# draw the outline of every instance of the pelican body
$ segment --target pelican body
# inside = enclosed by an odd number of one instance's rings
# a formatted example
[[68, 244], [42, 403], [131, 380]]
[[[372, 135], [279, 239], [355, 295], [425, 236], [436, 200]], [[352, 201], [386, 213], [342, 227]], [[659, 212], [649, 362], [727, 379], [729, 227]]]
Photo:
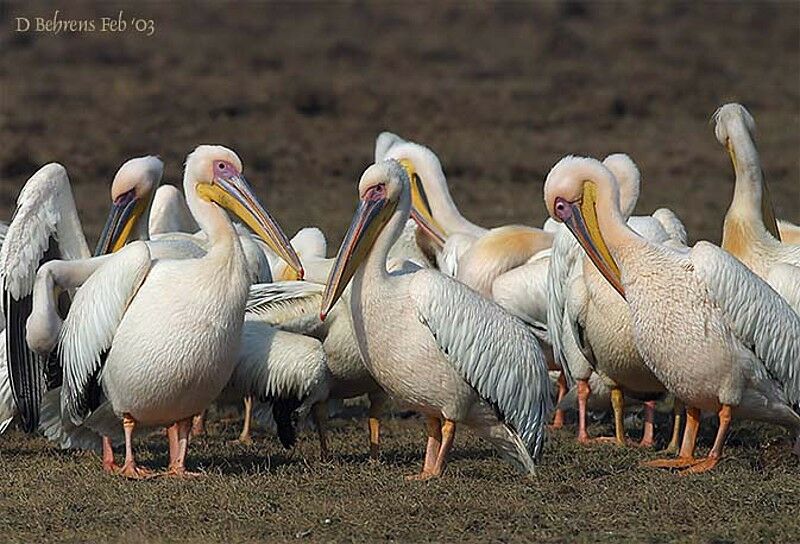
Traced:
[[255, 198], [241, 173], [241, 161], [231, 150], [218, 146], [199, 146], [187, 159], [183, 185], [188, 207], [210, 243], [203, 258], [153, 260], [147, 243], [134, 242], [108, 259], [77, 292], [74, 303], [62, 329], [59, 350], [64, 370], [64, 385], [61, 393], [62, 411], [75, 425], [85, 423], [107, 435], [112, 431], [102, 426], [116, 423], [108, 418], [91, 418], [107, 403], [123, 422], [126, 441], [126, 461], [121, 473], [132, 478], [148, 475], [135, 462], [131, 445], [135, 425], [163, 426], [178, 422], [178, 455], [172, 456], [171, 474], [185, 474], [185, 457], [191, 418], [211, 403], [228, 383], [236, 361], [250, 280], [239, 236], [222, 207], [229, 209], [254, 228], [280, 255], [286, 255], [302, 276], [302, 269], [284, 234]]
[[350, 305], [353, 326], [362, 361], [387, 394], [427, 417], [428, 441], [423, 469], [415, 478], [425, 479], [442, 474], [446, 456], [452, 446], [456, 425], [465, 424], [493, 443], [509, 461], [525, 472], [532, 472], [535, 460], [541, 453], [544, 440], [544, 421], [550, 408], [546, 367], [536, 339], [523, 324], [465, 286], [435, 271], [425, 269], [395, 273], [387, 272], [387, 259], [390, 249], [401, 233], [411, 209], [411, 197], [407, 172], [398, 162], [388, 159], [365, 170], [359, 185], [360, 203], [331, 272], [323, 300], [320, 317], [324, 319], [352, 278]]

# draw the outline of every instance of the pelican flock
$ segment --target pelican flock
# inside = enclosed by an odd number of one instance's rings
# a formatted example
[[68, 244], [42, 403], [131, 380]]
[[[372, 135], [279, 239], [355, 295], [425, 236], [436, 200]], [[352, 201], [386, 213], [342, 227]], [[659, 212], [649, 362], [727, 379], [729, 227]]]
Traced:
[[[430, 148], [385, 131], [375, 139], [374, 164], [366, 166], [356, 186], [355, 212], [336, 256], [329, 256], [326, 234], [308, 226], [290, 240], [245, 179], [243, 161], [228, 147], [202, 144], [187, 154], [181, 188], [162, 183], [164, 164], [154, 155], [124, 161], [111, 183], [108, 217], [93, 254], [83, 232], [65, 167], [50, 162], [32, 175], [20, 193], [13, 218], [0, 223], [0, 277], [3, 286], [0, 361], [0, 434], [17, 424], [28, 433], [40, 432], [62, 449], [96, 449], [107, 472], [133, 479], [197, 475], [186, 467], [192, 422], [215, 403], [243, 404], [245, 417], [240, 442], [250, 442], [253, 413], [267, 413], [282, 446], [292, 449], [305, 420], [316, 429], [322, 459], [332, 459], [328, 440], [333, 404], [366, 395], [366, 442], [371, 460], [382, 459], [381, 420], [392, 405], [418, 413], [426, 437], [420, 470], [407, 479], [425, 480], [442, 476], [459, 430], [483, 437], [509, 464], [531, 478], [548, 451], [547, 436], [566, 424], [566, 408], [577, 406], [577, 440], [587, 447], [628, 446], [625, 410], [643, 413], [642, 447], [656, 447], [656, 408], [675, 413], [665, 450], [634, 469], [673, 468], [686, 475], [706, 472], [720, 464], [732, 420], [757, 420], [788, 428], [793, 452], [800, 456], [800, 259], [798, 227], [775, 216], [755, 143], [755, 120], [741, 104], [725, 104], [713, 115], [715, 137], [729, 154], [735, 177], [731, 204], [720, 224], [720, 243], [694, 242], [676, 213], [666, 207], [636, 215], [638, 197], [651, 183], [628, 154], [615, 153], [601, 160], [565, 154], [542, 180], [546, 224], [481, 227], [463, 216], [450, 193], [442, 161]], [[137, 462], [134, 435], [166, 428], [169, 465], [159, 474]], [[717, 434], [706, 456], [695, 454], [703, 414], [716, 415]], [[592, 412], [613, 415], [614, 437], [590, 438], [586, 423]], [[116, 465], [114, 447], [124, 444], [124, 463]]]

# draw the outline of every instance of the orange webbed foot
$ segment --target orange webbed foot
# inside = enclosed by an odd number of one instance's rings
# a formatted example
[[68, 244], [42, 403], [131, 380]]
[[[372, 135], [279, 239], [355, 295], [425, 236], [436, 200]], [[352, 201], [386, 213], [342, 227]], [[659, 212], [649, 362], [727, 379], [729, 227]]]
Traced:
[[719, 457], [708, 457], [701, 460], [689, 467], [679, 472], [680, 475], [683, 476], [691, 474], [698, 474], [703, 473], [709, 471], [715, 467], [719, 462]]
[[652, 460], [640, 463], [640, 466], [651, 468], [682, 468], [696, 464], [701, 461], [693, 457], [680, 457], [676, 458], [669, 458]]

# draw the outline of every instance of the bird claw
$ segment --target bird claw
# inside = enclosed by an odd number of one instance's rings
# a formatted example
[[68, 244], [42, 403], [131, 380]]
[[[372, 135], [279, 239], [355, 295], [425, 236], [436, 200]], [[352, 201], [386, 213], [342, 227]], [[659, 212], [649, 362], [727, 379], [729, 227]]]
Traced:
[[139, 466], [134, 463], [126, 463], [122, 468], [118, 470], [117, 474], [129, 479], [139, 480], [148, 479], [154, 477], [155, 473], [152, 471], [143, 467]]
[[717, 465], [719, 461], [719, 457], [708, 457], [698, 461], [694, 464], [685, 469], [680, 471], [678, 475], [684, 476], [692, 474], [698, 474], [706, 472], [712, 469]]
[[413, 474], [405, 476], [406, 481], [425, 481], [432, 478], [436, 477], [437, 475], [433, 473], [424, 471], [417, 474]]

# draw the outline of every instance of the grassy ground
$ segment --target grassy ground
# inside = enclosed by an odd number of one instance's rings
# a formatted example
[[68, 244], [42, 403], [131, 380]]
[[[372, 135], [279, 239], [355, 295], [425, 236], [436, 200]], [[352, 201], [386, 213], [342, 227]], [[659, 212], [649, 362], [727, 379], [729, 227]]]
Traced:
[[[540, 189], [548, 169], [563, 155], [629, 152], [644, 172], [639, 213], [668, 205], [684, 219], [692, 239], [718, 240], [733, 185], [728, 156], [714, 138], [709, 116], [725, 101], [742, 101], [757, 118], [759, 146], [778, 216], [800, 223], [798, 153], [800, 146], [800, 5], [796, 2], [479, 3], [410, 2], [264, 3], [71, 2], [59, 9], [61, 18], [97, 18], [118, 13], [155, 20], [156, 34], [151, 38], [133, 33], [39, 34], [13, 32], [15, 17], [53, 17], [53, 3], [1, 2], [0, 17], [0, 219], [9, 220], [20, 186], [42, 164], [56, 160], [66, 165], [91, 248], [108, 209], [107, 187], [118, 165], [131, 156], [157, 152], [166, 161], [166, 182], [179, 183], [184, 156], [199, 143], [225, 143], [241, 153], [247, 176], [288, 233], [307, 225], [320, 225], [329, 236], [332, 253], [353, 214], [356, 181], [371, 159], [374, 136], [386, 128], [428, 144], [441, 155], [455, 201], [469, 219], [488, 226], [517, 222], [539, 224], [546, 218]], [[56, 452], [39, 439], [30, 441], [14, 431], [0, 441], [0, 541], [106, 541], [407, 540], [791, 542], [800, 536], [800, 468], [782, 431], [740, 423], [730, 438], [729, 458], [714, 473], [685, 479], [636, 467], [653, 454], [630, 449], [576, 447], [566, 431], [554, 436], [535, 480], [520, 480], [483, 445], [460, 432], [447, 478], [435, 482], [406, 484], [401, 475], [418, 470], [424, 436], [418, 421], [398, 418], [387, 423], [384, 463], [367, 463], [363, 422], [345, 422], [333, 431], [334, 461], [321, 465], [311, 437], [289, 460], [270, 438], [251, 447], [229, 446], [236, 429], [212, 425], [208, 436], [192, 445], [191, 462], [209, 473], [196, 481], [127, 482], [100, 474], [95, 457]], [[163, 467], [167, 454], [162, 440], [151, 438], [140, 446], [144, 462]]]
[[[3, 472], [0, 514], [4, 526], [0, 540], [20, 543], [45, 540], [142, 542], [193, 541], [219, 542], [288, 541], [399, 541], [656, 542], [792, 542], [800, 532], [800, 462], [790, 454], [790, 442], [781, 429], [739, 425], [731, 432], [727, 459], [711, 474], [686, 477], [636, 466], [640, 461], [655, 457], [655, 452], [609, 446], [582, 447], [572, 441], [572, 428], [555, 433], [535, 479], [524, 479], [497, 458], [485, 443], [461, 431], [445, 477], [437, 481], [407, 483], [402, 476], [419, 470], [424, 436], [422, 422], [413, 417], [390, 419], [386, 425], [383, 462], [373, 463], [366, 457], [364, 420], [334, 420], [331, 434], [333, 460], [321, 463], [314, 433], [304, 433], [297, 450], [288, 456], [271, 436], [259, 435], [252, 446], [230, 445], [238, 432], [238, 423], [211, 423], [207, 435], [192, 442], [190, 467], [207, 472], [204, 476], [184, 481], [166, 479], [132, 482], [104, 474], [95, 455], [56, 452], [41, 439], [30, 441], [14, 430], [1, 446], [0, 463]], [[162, 469], [166, 462], [165, 442], [157, 435], [139, 443], [143, 465]], [[707, 425], [700, 446], [711, 444], [713, 425]], [[610, 433], [610, 426], [598, 423], [590, 428], [591, 433]]]

